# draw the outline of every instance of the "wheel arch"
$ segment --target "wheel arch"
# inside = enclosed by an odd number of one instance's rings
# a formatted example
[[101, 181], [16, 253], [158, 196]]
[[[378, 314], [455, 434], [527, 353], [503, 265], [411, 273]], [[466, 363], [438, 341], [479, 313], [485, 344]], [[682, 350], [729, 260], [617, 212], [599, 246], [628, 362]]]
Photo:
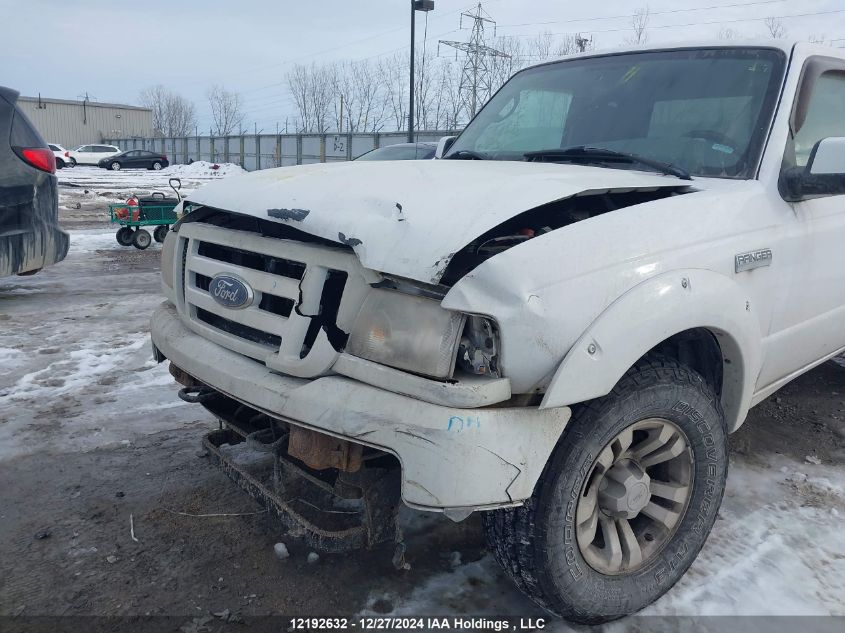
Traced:
[[702, 269], [688, 269], [664, 273], [639, 284], [618, 298], [595, 319], [564, 357], [554, 374], [539, 408], [567, 406], [606, 395], [637, 361], [650, 352], [659, 351], [689, 364], [714, 385], [725, 413], [728, 431], [733, 432], [742, 424], [749, 408], [761, 361], [761, 334], [751, 301], [734, 281], [722, 274]]

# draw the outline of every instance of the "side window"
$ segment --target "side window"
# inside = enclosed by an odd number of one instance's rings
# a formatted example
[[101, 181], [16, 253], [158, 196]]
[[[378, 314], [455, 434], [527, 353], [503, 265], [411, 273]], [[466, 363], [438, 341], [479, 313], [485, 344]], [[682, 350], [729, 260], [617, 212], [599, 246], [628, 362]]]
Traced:
[[10, 139], [10, 145], [18, 147], [46, 147], [46, 143], [23, 111], [16, 105], [13, 111]]
[[84, 153], [88, 153], [92, 151], [91, 146], [83, 146], [77, 151]]
[[795, 162], [797, 166], [806, 166], [810, 154], [815, 144], [822, 139], [830, 137], [845, 137], [845, 70], [824, 72], [816, 79], [806, 105], [806, 114], [803, 123], [794, 136]]

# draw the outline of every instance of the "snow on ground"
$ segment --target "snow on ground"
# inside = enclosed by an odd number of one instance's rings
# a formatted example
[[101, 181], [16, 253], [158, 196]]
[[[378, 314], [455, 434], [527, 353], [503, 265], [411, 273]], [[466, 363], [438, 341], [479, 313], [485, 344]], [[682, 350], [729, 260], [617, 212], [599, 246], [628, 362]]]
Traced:
[[[800, 463], [777, 454], [764, 466], [737, 455], [733, 456], [726, 495], [718, 519], [703, 550], [686, 575], [666, 595], [638, 615], [608, 626], [608, 631], [629, 631], [640, 619], [645, 630], [678, 630], [679, 621], [660, 616], [845, 615], [845, 474], [841, 465]], [[421, 614], [506, 616], [547, 617], [538, 607], [534, 609], [503, 574], [491, 554], [432, 577], [402, 598], [389, 591], [374, 592], [361, 614], [383, 615], [382, 604], [394, 605], [390, 615], [417, 615]], [[717, 621], [697, 621], [698, 630], [719, 631], [726, 623]], [[545, 625], [548, 631], [584, 630], [559, 621]]]
[[65, 261], [32, 277], [18, 277], [0, 280], [0, 325], [4, 332], [0, 355], [0, 460], [37, 451], [85, 450], [110, 444], [130, 442], [135, 436], [190, 425], [202, 414], [176, 398], [176, 385], [165, 367], [152, 361], [148, 330], [150, 314], [161, 301], [157, 249], [141, 251], [118, 246], [111, 228], [71, 232], [69, 255]]
[[169, 185], [169, 178], [180, 178], [182, 182], [182, 193], [185, 194], [208, 182], [248, 173], [239, 166], [229, 163], [218, 164], [218, 169], [213, 169], [213, 164], [203, 161], [197, 161], [190, 165], [173, 165], [158, 172], [144, 169], [128, 169], [113, 171], [91, 166], [80, 166], [58, 170], [57, 174], [60, 188], [64, 189], [63, 193], [72, 194], [68, 189], [79, 189], [81, 194], [86, 191], [111, 200], [124, 200], [132, 194], [143, 195], [153, 191], [159, 191], [172, 195], [172, 190]]

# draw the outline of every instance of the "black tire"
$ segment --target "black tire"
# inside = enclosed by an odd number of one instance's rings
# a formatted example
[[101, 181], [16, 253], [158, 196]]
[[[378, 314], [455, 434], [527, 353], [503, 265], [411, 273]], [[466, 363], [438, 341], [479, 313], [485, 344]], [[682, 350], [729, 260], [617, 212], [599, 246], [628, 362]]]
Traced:
[[78, 166], [77, 165], [77, 161], [73, 158], [71, 156], [70, 161], [70, 163], [72, 167]]
[[156, 161], [152, 163], [151, 168], [152, 170], [156, 170], [157, 171], [162, 169], [163, 167], [162, 163], [160, 161]]
[[121, 166], [122, 167], [120, 163], [116, 161], [114, 161], [109, 165], [109, 169], [116, 171], [117, 171], [121, 170]]
[[149, 247], [152, 241], [152, 237], [148, 231], [143, 229], [139, 229], [134, 232], [132, 244], [138, 249], [143, 250]]
[[161, 225], [155, 228], [153, 233], [153, 237], [156, 242], [163, 243], [167, 235], [169, 228], [167, 225]]
[[57, 169], [61, 169], [65, 167], [65, 162], [61, 159], [59, 158], [55, 158], [56, 163], [56, 167]]
[[[523, 507], [487, 512], [483, 517], [488, 543], [502, 567], [528, 597], [553, 614], [584, 624], [599, 624], [636, 612], [659, 598], [679, 580], [699, 553], [714, 523], [723, 496], [728, 466], [727, 436], [723, 412], [717, 395], [698, 373], [670, 359], [651, 356], [638, 362], [619, 382], [609, 395], [578, 407], [535, 488], [534, 494]], [[691, 490], [682, 514], [663, 546], [634, 571], [605, 575], [587, 564], [577, 541], [574, 509], [585, 489], [585, 481], [597, 456], [620, 432], [638, 421], [657, 417], [668, 420], [684, 433], [693, 461]]]
[[116, 238], [118, 243], [122, 246], [129, 246], [133, 245], [134, 239], [134, 235], [135, 231], [131, 227], [125, 226], [119, 229], [116, 234]]

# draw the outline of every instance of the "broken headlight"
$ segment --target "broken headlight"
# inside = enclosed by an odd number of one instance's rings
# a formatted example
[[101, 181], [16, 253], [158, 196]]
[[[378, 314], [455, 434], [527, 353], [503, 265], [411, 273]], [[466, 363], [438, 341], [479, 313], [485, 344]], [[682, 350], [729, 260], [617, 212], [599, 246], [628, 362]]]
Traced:
[[346, 350], [350, 354], [399, 369], [440, 379], [451, 378], [456, 358], [458, 342], [464, 328], [465, 315], [445, 310], [437, 300], [385, 290], [374, 289], [368, 295], [364, 302], [351, 330]]
[[493, 377], [500, 377], [498, 335], [494, 322], [484, 317], [478, 316], [469, 316], [459, 346], [457, 361], [459, 367], [468, 373]]

